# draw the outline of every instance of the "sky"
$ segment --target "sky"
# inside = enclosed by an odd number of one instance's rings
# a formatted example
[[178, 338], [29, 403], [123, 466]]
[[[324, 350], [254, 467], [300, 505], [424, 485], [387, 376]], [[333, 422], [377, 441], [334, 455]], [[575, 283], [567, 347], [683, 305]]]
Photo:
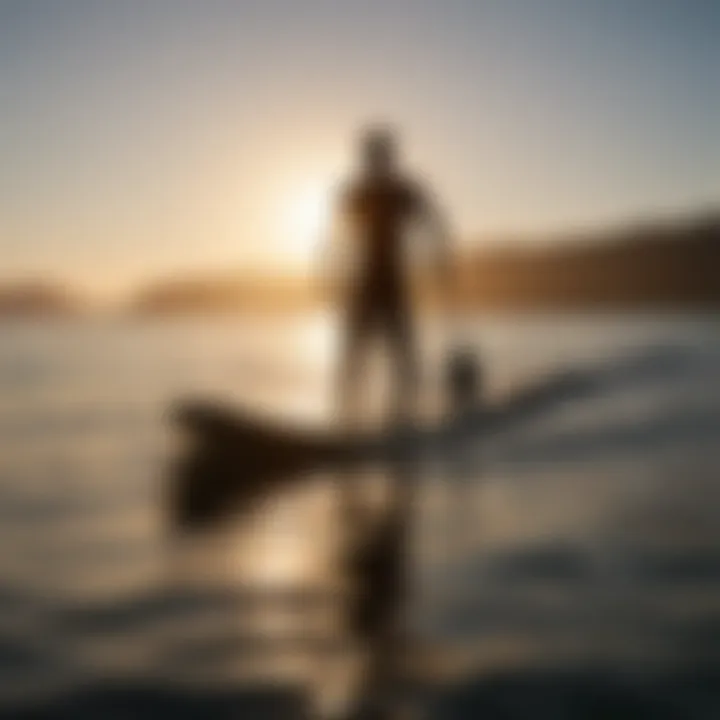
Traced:
[[324, 197], [336, 181], [353, 167], [356, 130], [367, 121], [390, 120], [402, 133], [405, 162], [433, 188], [448, 213], [458, 238], [476, 243], [515, 234], [535, 235], [584, 225], [599, 226], [659, 213], [689, 211], [715, 203], [720, 195], [720, 81], [720, 2], [714, 0], [246, 0], [0, 0], [0, 278], [46, 276], [78, 281], [109, 291], [162, 274], [308, 266]]

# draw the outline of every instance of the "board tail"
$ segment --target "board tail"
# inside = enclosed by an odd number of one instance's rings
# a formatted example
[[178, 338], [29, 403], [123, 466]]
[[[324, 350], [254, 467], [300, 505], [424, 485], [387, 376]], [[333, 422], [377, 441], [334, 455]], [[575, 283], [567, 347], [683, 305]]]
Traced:
[[173, 413], [173, 421], [183, 429], [188, 437], [188, 447], [171, 471], [169, 507], [171, 523], [175, 528], [190, 529], [211, 523], [228, 512], [246, 513], [258, 502], [281, 489], [302, 483], [310, 473], [330, 469], [347, 469], [366, 461], [372, 454], [373, 442], [363, 437], [305, 431], [273, 421], [266, 421], [255, 415], [204, 403], [185, 403], [178, 406]]

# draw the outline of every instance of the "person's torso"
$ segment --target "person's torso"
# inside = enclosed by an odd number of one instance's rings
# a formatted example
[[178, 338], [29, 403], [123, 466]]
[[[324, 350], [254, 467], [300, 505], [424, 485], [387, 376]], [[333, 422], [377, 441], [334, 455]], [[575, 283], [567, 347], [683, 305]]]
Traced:
[[361, 180], [349, 189], [345, 198], [345, 208], [355, 241], [358, 246], [357, 258], [361, 266], [360, 270], [362, 274], [377, 275], [397, 274], [403, 267], [404, 243], [408, 226], [417, 208], [418, 202], [417, 194], [409, 182], [395, 177], [377, 180]]

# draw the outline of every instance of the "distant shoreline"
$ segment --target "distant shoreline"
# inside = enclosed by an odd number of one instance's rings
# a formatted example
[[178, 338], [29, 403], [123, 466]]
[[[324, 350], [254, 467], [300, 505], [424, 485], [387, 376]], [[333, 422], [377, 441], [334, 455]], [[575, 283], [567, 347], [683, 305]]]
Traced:
[[[465, 251], [457, 262], [457, 279], [453, 304], [458, 311], [478, 314], [515, 313], [711, 313], [720, 310], [720, 210], [669, 222], [636, 224], [624, 229], [583, 235], [540, 246], [528, 243]], [[326, 292], [306, 277], [289, 275], [227, 274], [220, 276], [205, 275], [157, 280], [131, 294], [124, 302], [103, 313], [153, 317], [245, 315], [285, 315], [316, 310], [332, 302]], [[0, 284], [0, 317], [73, 317], [100, 312], [88, 299], [82, 298], [75, 289], [50, 280]], [[419, 275], [416, 282], [418, 302], [429, 308], [438, 301], [433, 283]]]

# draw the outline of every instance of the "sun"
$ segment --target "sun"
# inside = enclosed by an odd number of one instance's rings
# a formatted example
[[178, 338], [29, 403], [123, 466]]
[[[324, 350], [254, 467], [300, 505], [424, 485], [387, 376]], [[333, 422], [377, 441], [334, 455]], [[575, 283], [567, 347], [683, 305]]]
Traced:
[[310, 183], [289, 194], [283, 214], [284, 224], [283, 232], [284, 240], [283, 245], [287, 250], [291, 260], [304, 264], [309, 263], [316, 254], [324, 239], [324, 235], [328, 227], [330, 212], [330, 198], [327, 186], [320, 183]]

